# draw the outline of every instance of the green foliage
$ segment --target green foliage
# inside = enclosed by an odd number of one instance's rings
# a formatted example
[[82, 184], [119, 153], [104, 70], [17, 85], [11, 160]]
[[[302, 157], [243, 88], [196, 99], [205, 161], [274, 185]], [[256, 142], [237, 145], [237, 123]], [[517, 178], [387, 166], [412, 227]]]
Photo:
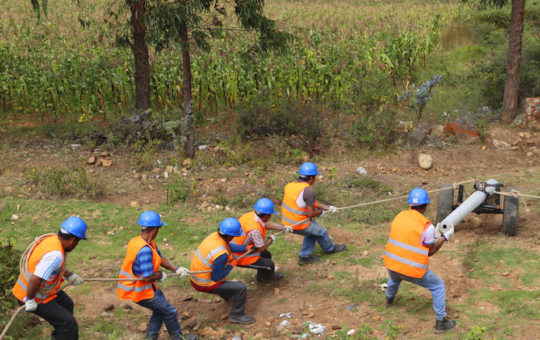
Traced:
[[349, 129], [350, 134], [355, 142], [371, 149], [375, 149], [389, 146], [394, 141], [395, 135], [395, 130], [398, 124], [397, 115], [397, 111], [393, 109], [388, 109], [381, 112], [373, 113], [369, 113], [365, 112], [360, 114]]
[[168, 177], [172, 180], [164, 186], [164, 191], [168, 192], [167, 193], [169, 205], [179, 201], [182, 202], [186, 202], [189, 197], [195, 192], [196, 186], [196, 182], [190, 181], [186, 179], [181, 175], [172, 174]]
[[252, 156], [251, 142], [243, 143], [240, 135], [237, 135], [233, 141], [228, 141], [222, 142], [218, 145], [222, 151], [226, 153], [227, 158], [224, 164], [228, 166], [233, 165], [240, 165], [245, 164], [252, 160]]
[[279, 136], [303, 135], [311, 142], [317, 141], [322, 135], [324, 125], [322, 120], [323, 108], [320, 104], [316, 104], [311, 102], [306, 103], [298, 101], [294, 99], [283, 98], [275, 103], [270, 100], [268, 94], [262, 94], [254, 103], [241, 107], [238, 113], [237, 126], [237, 131], [245, 138], [253, 134], [264, 136], [281, 135]]
[[139, 140], [135, 142], [132, 146], [135, 151], [135, 156], [134, 165], [137, 170], [142, 171], [146, 171], [151, 170], [158, 165], [156, 155], [160, 149], [161, 144], [161, 140], [157, 139], [151, 139], [149, 140]]
[[35, 186], [35, 190], [40, 192], [48, 197], [53, 196], [63, 198], [97, 198], [103, 196], [107, 193], [107, 189], [104, 183], [94, 178], [82, 167], [74, 167], [70, 168], [43, 168], [45, 169], [34, 168], [25, 174], [24, 178], [26, 183]]
[[487, 334], [487, 328], [478, 326], [476, 326], [476, 325], [472, 327], [471, 331], [466, 334], [466, 340], [482, 340], [483, 336]]
[[20, 251], [13, 248], [17, 244], [17, 240], [14, 236], [7, 239], [2, 239], [0, 246], [0, 315], [6, 316], [9, 315], [9, 311], [17, 306], [17, 300], [13, 295], [11, 291], [19, 275], [19, 261], [22, 254]]
[[289, 141], [288, 142], [283, 138], [273, 135], [267, 139], [267, 145], [271, 152], [272, 160], [278, 163], [294, 163], [299, 164], [305, 161], [307, 154], [306, 152], [299, 148], [292, 148]]

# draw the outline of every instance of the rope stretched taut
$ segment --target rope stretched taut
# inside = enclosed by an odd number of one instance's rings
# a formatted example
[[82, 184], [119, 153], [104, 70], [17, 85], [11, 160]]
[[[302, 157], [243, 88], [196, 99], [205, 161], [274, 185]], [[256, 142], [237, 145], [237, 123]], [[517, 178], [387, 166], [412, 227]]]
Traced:
[[[353, 208], [365, 206], [382, 203], [391, 201], [398, 200], [405, 198], [408, 198], [408, 195], [405, 195], [392, 198], [377, 201], [366, 203], [349, 206], [340, 208], [337, 208], [338, 211]], [[475, 181], [474, 179], [462, 182], [453, 183], [452, 187], [438, 189], [427, 191], [427, 193], [431, 193], [438, 192], [451, 189], [455, 190], [460, 187], [459, 186], [459, 185], [472, 182], [476, 182]], [[308, 221], [306, 220], [305, 220], [301, 222]]]
[[527, 212], [530, 212], [530, 210], [527, 205], [525, 200], [524, 197], [540, 199], [540, 196], [527, 195], [521, 194], [518, 190], [514, 189], [513, 189], [509, 192], [498, 192], [496, 191], [492, 193], [498, 194], [502, 196], [507, 196], [517, 198], [521, 198], [522, 202], [523, 203], [525, 207]]

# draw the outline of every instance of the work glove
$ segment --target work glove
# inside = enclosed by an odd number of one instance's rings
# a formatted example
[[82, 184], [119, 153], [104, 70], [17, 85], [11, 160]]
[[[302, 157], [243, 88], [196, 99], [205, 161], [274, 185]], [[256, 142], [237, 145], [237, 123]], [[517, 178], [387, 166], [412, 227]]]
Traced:
[[269, 238], [272, 239], [272, 243], [274, 243], [274, 242], [276, 238], [277, 237], [273, 234], [269, 235]]
[[164, 282], [167, 277], [166, 273], [162, 272], [161, 272], [162, 274], [161, 279], [160, 277], [159, 282]]
[[325, 210], [320, 210], [322, 211], [320, 215], [318, 217], [320, 218], [324, 217], [324, 216], [326, 212]]
[[180, 274], [180, 278], [183, 278], [188, 276], [189, 274], [189, 270], [186, 268], [182, 267], [178, 267], [174, 273], [179, 274]]
[[293, 227], [291, 226], [287, 226], [283, 225], [283, 230], [285, 234], [290, 233], [294, 232], [293, 231]]
[[328, 212], [331, 214], [333, 214], [337, 212], [338, 212], [338, 208], [334, 206], [329, 206]]
[[37, 304], [35, 300], [36, 299], [27, 299], [26, 301], [25, 310], [29, 312], [34, 311], [37, 309]]
[[80, 284], [84, 283], [83, 279], [79, 276], [73, 272], [67, 279], [70, 284], [74, 286], [76, 286]]
[[454, 228], [453, 224], [451, 224], [445, 229], [443, 229], [441, 224], [440, 223], [437, 227], [437, 232], [438, 230], [441, 234], [441, 235], [445, 237], [447, 241], [450, 241], [450, 237], [454, 234]]

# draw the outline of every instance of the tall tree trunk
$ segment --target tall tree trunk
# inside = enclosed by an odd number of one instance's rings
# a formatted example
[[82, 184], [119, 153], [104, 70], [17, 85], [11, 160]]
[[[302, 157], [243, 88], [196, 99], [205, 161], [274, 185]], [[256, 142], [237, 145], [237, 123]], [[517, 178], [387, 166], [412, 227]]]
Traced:
[[184, 137], [183, 144], [183, 149], [187, 157], [192, 158], [195, 156], [195, 144], [194, 121], [194, 117], [192, 103], [192, 81], [191, 64], [190, 53], [187, 45], [188, 43], [188, 32], [186, 27], [184, 26], [182, 34], [182, 39], [185, 44], [182, 48], [183, 70], [183, 88], [184, 108], [185, 114], [184, 119], [183, 130]]
[[131, 9], [131, 28], [133, 35], [133, 50], [135, 62], [135, 77], [136, 99], [136, 110], [146, 110], [151, 107], [150, 96], [151, 92], [150, 85], [150, 72], [148, 47], [145, 40], [146, 30], [143, 20], [145, 13], [145, 0], [141, 0], [137, 2], [130, 0], [125, 0]]
[[524, 13], [526, 0], [512, 0], [511, 22], [509, 36], [509, 44], [506, 75], [503, 104], [503, 109], [502, 122], [505, 124], [510, 124], [515, 118], [517, 114], [518, 101], [519, 79], [522, 45], [522, 39], [524, 28]]

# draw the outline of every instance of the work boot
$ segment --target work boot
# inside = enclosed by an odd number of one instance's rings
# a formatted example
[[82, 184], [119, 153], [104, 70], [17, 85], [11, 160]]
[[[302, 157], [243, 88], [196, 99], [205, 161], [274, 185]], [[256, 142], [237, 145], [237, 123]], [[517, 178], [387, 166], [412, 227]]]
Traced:
[[391, 307], [393, 306], [394, 298], [391, 298], [391, 299], [387, 297], [385, 297], [385, 303], [386, 307]]
[[255, 322], [256, 321], [254, 317], [250, 316], [243, 314], [245, 315], [243, 315], [239, 317], [234, 317], [230, 316], [229, 318], [229, 322], [232, 324], [250, 324]]
[[147, 336], [146, 334], [145, 340], [158, 340], [158, 336], [160, 335], [156, 334], [148, 334]]
[[348, 247], [344, 244], [336, 244], [334, 250], [329, 252], [325, 252], [328, 254], [333, 254], [341, 252], [346, 250], [347, 248]]
[[299, 257], [298, 265], [301, 266], [302, 266], [306, 264], [314, 263], [320, 260], [321, 259], [317, 256], [300, 257], [302, 256]]
[[[177, 339], [180, 340], [198, 340], [198, 336], [193, 334], [189, 334], [185, 335], [179, 335], [181, 336]], [[171, 335], [171, 340], [176, 340], [176, 338], [173, 338]]]
[[284, 278], [284, 274], [274, 272], [273, 274], [268, 277], [265, 277], [261, 275], [257, 274], [257, 282], [260, 283], [266, 283], [279, 281]]
[[437, 320], [436, 322], [435, 331], [433, 331], [437, 334], [441, 334], [451, 330], [456, 326], [456, 321], [454, 320], [450, 320], [445, 317], [443, 320]]

